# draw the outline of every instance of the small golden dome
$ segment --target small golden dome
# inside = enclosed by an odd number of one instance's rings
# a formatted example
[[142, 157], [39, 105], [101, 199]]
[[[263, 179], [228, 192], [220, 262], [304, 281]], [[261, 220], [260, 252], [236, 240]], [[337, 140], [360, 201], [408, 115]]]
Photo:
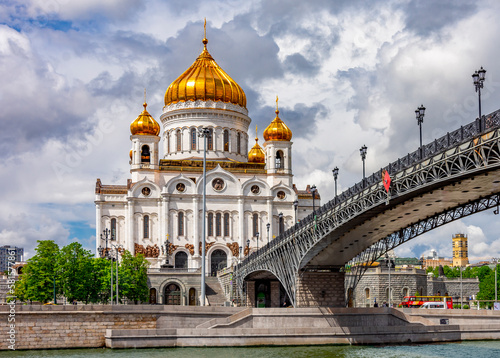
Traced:
[[144, 109], [142, 113], [138, 116], [136, 120], [131, 123], [130, 128], [132, 135], [155, 135], [157, 136], [160, 132], [160, 126], [154, 119], [146, 110], [147, 103], [143, 103]]
[[132, 159], [133, 153], [132, 148], [129, 153], [129, 156], [132, 161]]
[[276, 117], [264, 131], [263, 136], [266, 141], [272, 140], [277, 141], [290, 141], [292, 137], [292, 132], [279, 117], [278, 102], [278, 95], [276, 101]]
[[203, 38], [204, 49], [193, 64], [169, 86], [165, 94], [165, 106], [175, 103], [180, 102], [201, 100], [206, 101], [210, 100], [236, 104], [246, 109], [246, 95], [242, 89], [215, 61], [207, 50], [207, 46], [206, 31], [204, 40]]
[[248, 155], [248, 162], [257, 163], [265, 163], [265, 153], [258, 143], [257, 130], [257, 126], [256, 128], [256, 136], [255, 140], [256, 142], [255, 144], [249, 152]]

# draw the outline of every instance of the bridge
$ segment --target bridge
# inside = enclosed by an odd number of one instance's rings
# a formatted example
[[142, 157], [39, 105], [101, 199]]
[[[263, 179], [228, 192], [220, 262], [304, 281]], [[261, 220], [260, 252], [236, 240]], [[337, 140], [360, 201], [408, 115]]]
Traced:
[[[369, 264], [373, 262], [390, 250], [424, 233], [458, 219], [495, 207], [500, 205], [500, 109], [445, 135], [391, 163], [337, 196], [258, 251], [251, 254], [235, 268], [233, 279], [241, 294], [251, 298], [255, 288], [248, 284], [260, 280], [279, 280], [293, 307], [320, 306], [344, 306], [357, 283]], [[388, 192], [384, 187], [382, 179], [387, 170], [391, 178]], [[349, 281], [344, 284], [345, 272], [349, 272]]]

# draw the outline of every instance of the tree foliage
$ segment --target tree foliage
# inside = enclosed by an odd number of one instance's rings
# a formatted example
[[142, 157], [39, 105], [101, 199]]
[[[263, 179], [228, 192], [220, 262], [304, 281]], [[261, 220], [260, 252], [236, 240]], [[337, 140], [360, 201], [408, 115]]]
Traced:
[[[37, 252], [28, 262], [15, 286], [15, 294], [20, 301], [38, 301], [45, 303], [53, 300], [54, 290], [54, 282], [56, 293], [59, 297], [64, 296], [68, 302], [77, 301], [88, 303], [109, 303], [111, 292], [111, 265], [113, 265], [113, 293], [116, 294], [116, 262], [103, 258], [94, 258], [92, 253], [88, 250], [83, 249], [80, 243], [74, 242], [60, 249], [53, 241], [38, 241]], [[118, 265], [119, 277], [119, 299], [125, 298], [135, 302], [146, 302], [148, 298], [147, 270], [149, 263], [143, 255], [133, 256], [127, 251], [122, 251], [121, 261]]]

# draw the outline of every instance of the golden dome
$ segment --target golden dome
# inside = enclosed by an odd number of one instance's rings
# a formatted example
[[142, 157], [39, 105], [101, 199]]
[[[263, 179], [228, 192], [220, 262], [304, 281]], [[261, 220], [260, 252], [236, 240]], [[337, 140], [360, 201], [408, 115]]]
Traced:
[[292, 132], [278, 116], [279, 112], [278, 107], [278, 95], [276, 101], [276, 116], [275, 118], [264, 131], [263, 136], [266, 141], [272, 140], [277, 141], [290, 141], [292, 137]]
[[257, 163], [265, 163], [265, 153], [258, 143], [257, 130], [257, 126], [256, 128], [256, 136], [255, 140], [256, 142], [255, 144], [249, 152], [248, 155], [248, 162]]
[[133, 153], [132, 148], [129, 153], [130, 159], [132, 160]]
[[169, 86], [165, 94], [165, 106], [175, 103], [180, 102], [201, 100], [206, 101], [210, 100], [236, 104], [246, 109], [246, 95], [242, 89], [215, 61], [207, 50], [207, 46], [206, 32], [203, 41], [204, 49], [193, 64]]
[[147, 103], [143, 103], [144, 109], [142, 113], [138, 116], [136, 120], [131, 123], [130, 128], [132, 135], [155, 135], [157, 136], [160, 132], [160, 126], [154, 119], [146, 110]]

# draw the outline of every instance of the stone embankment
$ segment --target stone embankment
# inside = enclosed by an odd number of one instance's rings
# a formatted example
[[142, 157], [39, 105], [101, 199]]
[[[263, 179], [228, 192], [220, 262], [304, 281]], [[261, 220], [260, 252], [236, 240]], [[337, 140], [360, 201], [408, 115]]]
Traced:
[[[157, 347], [279, 345], [346, 344], [385, 344], [442, 342], [483, 339], [500, 339], [500, 311], [392, 309], [388, 308], [266, 308], [163, 306], [159, 305], [117, 306], [92, 305], [86, 306], [21, 306], [17, 305], [15, 326], [16, 349], [31, 349], [97, 347], [128, 348]], [[8, 331], [8, 306], [0, 306], [0, 329]], [[2, 342], [0, 349], [8, 350], [8, 343]]]

